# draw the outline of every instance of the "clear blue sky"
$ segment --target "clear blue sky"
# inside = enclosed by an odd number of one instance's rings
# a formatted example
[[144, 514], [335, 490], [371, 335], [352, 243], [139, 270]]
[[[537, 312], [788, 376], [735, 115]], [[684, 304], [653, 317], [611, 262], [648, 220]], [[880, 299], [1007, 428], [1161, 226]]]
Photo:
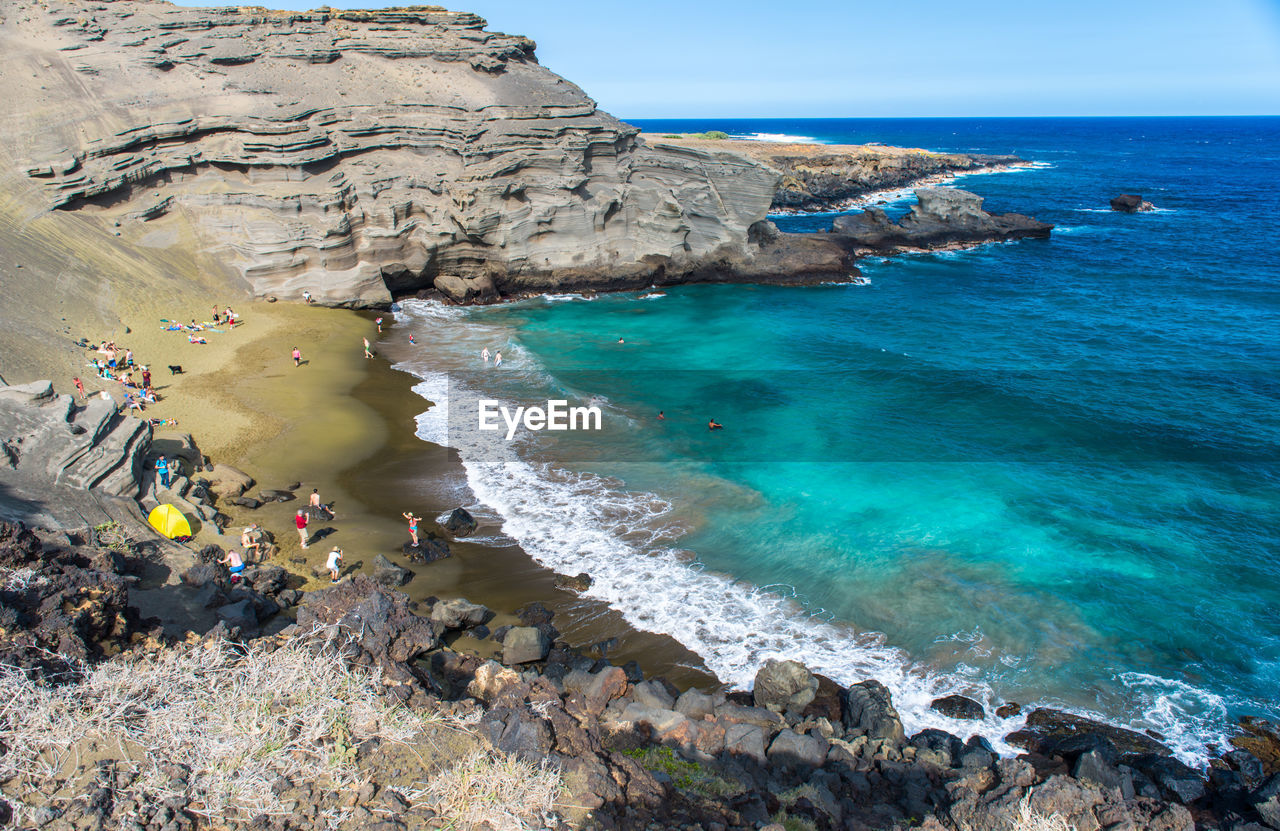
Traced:
[[[445, 0], [447, 8], [481, 14], [493, 30], [525, 35], [537, 41], [539, 62], [580, 85], [607, 110], [620, 117], [880, 117], [917, 116], [1280, 114], [1280, 0], [1074, 0], [1064, 3], [1029, 0], [975, 0], [963, 3], [928, 0], [795, 0], [765, 4], [742, 0], [643, 0], [639, 2], [532, 2], [528, 0]], [[323, 3], [301, 0], [256, 0], [280, 8], [310, 8]], [[327, 0], [333, 7], [366, 8], [379, 3]]]

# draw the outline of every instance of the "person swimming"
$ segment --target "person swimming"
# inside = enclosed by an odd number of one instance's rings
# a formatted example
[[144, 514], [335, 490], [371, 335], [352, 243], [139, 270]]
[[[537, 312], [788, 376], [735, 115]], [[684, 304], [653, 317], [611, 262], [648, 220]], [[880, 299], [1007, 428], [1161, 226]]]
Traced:
[[664, 411], [659, 411], [657, 418], [659, 420], [665, 420], [665, 418]]
[[708, 424], [709, 430], [723, 429], [723, 425], [718, 423], [714, 419], [710, 419]]

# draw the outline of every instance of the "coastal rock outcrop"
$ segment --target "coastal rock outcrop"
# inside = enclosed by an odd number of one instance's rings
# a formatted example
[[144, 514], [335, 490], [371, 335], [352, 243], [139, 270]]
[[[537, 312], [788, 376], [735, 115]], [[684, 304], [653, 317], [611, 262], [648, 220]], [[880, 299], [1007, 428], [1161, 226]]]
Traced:
[[817, 212], [847, 209], [869, 194], [898, 189], [928, 181], [944, 180], [956, 174], [999, 169], [1027, 164], [1022, 158], [1010, 155], [939, 153], [917, 148], [890, 147], [877, 144], [859, 145], [836, 145], [708, 138], [704, 135], [670, 136], [646, 134], [645, 139], [655, 145], [668, 144], [694, 148], [726, 150], [746, 155], [778, 171], [781, 179], [770, 210], [782, 212]]
[[1119, 196], [1115, 197], [1110, 200], [1110, 206], [1113, 211], [1128, 213], [1147, 212], [1155, 209], [1152, 203], [1143, 199], [1142, 195], [1130, 194], [1122, 194]]
[[94, 396], [80, 402], [72, 395], [55, 393], [48, 380], [20, 386], [0, 386], [0, 442], [4, 455], [0, 462], [0, 518], [50, 529], [81, 529], [137, 514], [131, 502], [139, 497], [152, 435], [151, 426], [144, 420], [126, 417], [112, 400]]
[[878, 252], [928, 250], [1026, 238], [1047, 238], [1054, 226], [1020, 214], [993, 214], [983, 209], [984, 197], [961, 190], [929, 187], [916, 189], [917, 202], [906, 216], [895, 224], [881, 208], [870, 208], [859, 214], [837, 217], [833, 222], [832, 233], [843, 238], [854, 248]]
[[[61, 2], [31, 6], [0, 21], [7, 104], [3, 147], [6, 175], [31, 208], [75, 212], [146, 244], [181, 238], [236, 271], [255, 297], [299, 298], [305, 289], [318, 303], [365, 306], [433, 287], [460, 303], [572, 285], [645, 286], [652, 282], [735, 278], [734, 263], [754, 252], [747, 229], [764, 218], [778, 187], [780, 173], [740, 154], [718, 149], [646, 144], [635, 129], [600, 111], [582, 90], [539, 65], [529, 39], [487, 31], [481, 17], [430, 7], [359, 11], [272, 12], [256, 7], [199, 9], [135, 0], [86, 6]], [[776, 258], [769, 268], [794, 281], [809, 263]]]

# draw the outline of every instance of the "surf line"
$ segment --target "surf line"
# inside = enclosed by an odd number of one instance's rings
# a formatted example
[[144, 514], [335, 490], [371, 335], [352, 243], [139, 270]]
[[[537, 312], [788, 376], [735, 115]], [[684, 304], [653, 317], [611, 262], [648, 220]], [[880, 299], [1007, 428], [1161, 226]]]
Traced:
[[503, 427], [498, 421], [499, 415], [507, 429], [505, 439], [511, 441], [521, 425], [528, 431], [602, 430], [602, 410], [597, 406], [570, 406], [566, 399], [552, 399], [547, 401], [545, 406], [517, 406], [514, 411], [495, 399], [479, 399], [478, 404], [478, 429], [482, 431], [499, 431]]

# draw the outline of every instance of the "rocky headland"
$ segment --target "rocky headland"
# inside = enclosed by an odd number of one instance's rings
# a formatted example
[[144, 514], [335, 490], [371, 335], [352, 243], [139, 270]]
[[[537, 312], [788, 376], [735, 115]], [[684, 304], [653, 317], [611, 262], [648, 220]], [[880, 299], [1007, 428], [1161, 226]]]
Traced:
[[1047, 238], [1054, 226], [1020, 214], [994, 214], [983, 209], [984, 197], [961, 190], [929, 187], [916, 189], [917, 202], [899, 222], [891, 221], [882, 208], [870, 207], [859, 214], [836, 217], [831, 231], [859, 253], [875, 253], [880, 254], [960, 248], [982, 243], [1030, 238]]
[[644, 134], [643, 138], [655, 146], [669, 145], [732, 152], [747, 156], [779, 172], [782, 176], [769, 210], [776, 213], [841, 211], [860, 206], [868, 198], [885, 191], [893, 191], [946, 180], [965, 173], [991, 172], [1028, 165], [1025, 160], [1012, 155], [939, 153], [918, 148], [891, 147], [879, 144], [857, 145], [830, 145], [806, 143], [787, 143], [726, 138], [707, 138], [705, 134], [672, 135]]

